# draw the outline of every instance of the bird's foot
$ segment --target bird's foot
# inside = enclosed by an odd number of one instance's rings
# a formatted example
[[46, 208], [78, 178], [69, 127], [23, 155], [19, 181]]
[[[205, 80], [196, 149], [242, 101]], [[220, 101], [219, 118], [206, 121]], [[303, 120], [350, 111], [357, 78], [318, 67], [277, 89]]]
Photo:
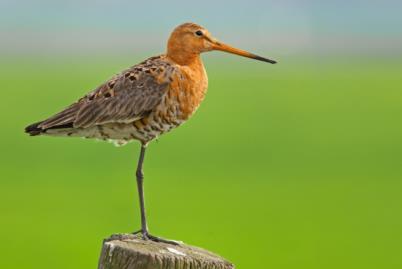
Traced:
[[144, 240], [152, 240], [150, 241], [165, 243], [173, 245], [180, 245], [180, 242], [172, 240], [169, 240], [162, 238], [154, 236], [148, 233], [144, 235], [143, 236]]
[[180, 245], [180, 243], [179, 241], [169, 240], [155, 236], [152, 235], [147, 231], [140, 230], [133, 233], [134, 235], [139, 234], [141, 234], [142, 239], [147, 241], [148, 240], [156, 242], [164, 243], [174, 245]]

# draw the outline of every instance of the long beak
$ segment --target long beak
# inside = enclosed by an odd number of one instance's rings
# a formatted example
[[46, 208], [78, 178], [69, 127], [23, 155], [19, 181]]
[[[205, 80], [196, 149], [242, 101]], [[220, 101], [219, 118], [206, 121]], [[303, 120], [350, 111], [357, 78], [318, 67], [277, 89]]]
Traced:
[[212, 44], [212, 49], [214, 50], [218, 50], [234, 54], [253, 59], [266, 62], [273, 64], [276, 64], [277, 62], [273, 60], [262, 57], [243, 50], [232, 47], [226, 44], [220, 42], [216, 40], [209, 40]]

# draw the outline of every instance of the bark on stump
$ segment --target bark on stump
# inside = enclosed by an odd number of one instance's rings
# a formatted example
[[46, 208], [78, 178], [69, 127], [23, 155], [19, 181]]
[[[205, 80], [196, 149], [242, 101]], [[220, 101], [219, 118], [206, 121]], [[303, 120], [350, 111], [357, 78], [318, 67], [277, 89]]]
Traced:
[[151, 241], [144, 241], [136, 235], [124, 234], [113, 235], [104, 241], [100, 258], [98, 269], [235, 269], [233, 264], [219, 256], [203, 249], [183, 244], [177, 246], [163, 243], [158, 243]]

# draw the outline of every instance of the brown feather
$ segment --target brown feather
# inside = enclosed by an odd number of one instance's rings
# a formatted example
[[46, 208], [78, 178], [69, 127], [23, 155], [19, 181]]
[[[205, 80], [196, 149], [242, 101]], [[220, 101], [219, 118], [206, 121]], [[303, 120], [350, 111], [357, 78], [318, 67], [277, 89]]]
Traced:
[[[176, 71], [174, 66], [163, 60], [161, 56], [149, 58], [149, 59], [122, 72], [100, 86], [61, 112], [36, 125], [37, 129], [42, 131], [59, 126], [69, 126], [70, 123], [75, 128], [87, 128], [92, 126], [115, 122], [118, 123], [126, 123], [133, 122], [149, 114], [162, 100], [168, 89], [169, 82], [168, 78]], [[161, 79], [160, 75], [157, 71], [157, 66], [164, 66], [164, 79]]]

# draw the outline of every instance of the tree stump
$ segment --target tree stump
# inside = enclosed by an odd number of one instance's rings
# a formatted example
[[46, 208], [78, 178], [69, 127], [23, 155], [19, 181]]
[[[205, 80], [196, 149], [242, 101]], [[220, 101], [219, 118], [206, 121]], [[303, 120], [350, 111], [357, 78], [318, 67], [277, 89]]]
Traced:
[[98, 269], [235, 269], [233, 264], [219, 256], [203, 249], [183, 244], [177, 245], [142, 240], [138, 235], [126, 234], [116, 234], [105, 240], [104, 239], [101, 255], [99, 261]]

